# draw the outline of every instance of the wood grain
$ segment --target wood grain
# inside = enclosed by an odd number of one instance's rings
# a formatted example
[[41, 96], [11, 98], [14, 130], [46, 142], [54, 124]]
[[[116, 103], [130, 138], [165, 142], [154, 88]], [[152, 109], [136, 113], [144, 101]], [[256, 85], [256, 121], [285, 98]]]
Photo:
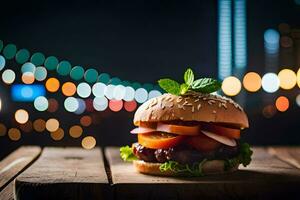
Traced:
[[0, 198], [1, 200], [10, 199], [13, 197], [13, 186], [12, 188], [14, 178], [19, 174], [27, 167], [40, 155], [41, 149], [40, 147], [34, 146], [24, 146], [26, 147], [21, 147], [16, 150], [5, 158], [5, 159], [0, 162]]
[[101, 151], [98, 147], [92, 150], [84, 150], [81, 148], [56, 148], [46, 147], [39, 159], [30, 167], [21, 174], [15, 181], [15, 192], [17, 199], [73, 199], [103, 199], [108, 193], [108, 181], [105, 170]]
[[269, 147], [268, 150], [269, 153], [275, 156], [281, 160], [299, 169], [300, 169], [300, 148], [298, 147]]
[[253, 162], [248, 168], [240, 167], [239, 171], [235, 173], [194, 178], [158, 177], [141, 174], [135, 171], [131, 163], [126, 163], [121, 160], [119, 154], [119, 148], [115, 147], [110, 147], [104, 151], [110, 165], [115, 199], [174, 199], [221, 199], [266, 199], [284, 197], [287, 193], [291, 197], [298, 195], [297, 191], [300, 184], [300, 172], [299, 170], [269, 154], [266, 148], [254, 148]]

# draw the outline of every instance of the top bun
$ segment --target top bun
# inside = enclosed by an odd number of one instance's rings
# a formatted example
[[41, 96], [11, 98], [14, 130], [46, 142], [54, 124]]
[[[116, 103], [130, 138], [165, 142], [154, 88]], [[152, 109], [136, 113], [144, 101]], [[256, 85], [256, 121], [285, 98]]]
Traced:
[[157, 122], [178, 120], [185, 121], [194, 121], [205, 122], [222, 123], [230, 125], [241, 128], [247, 128], [249, 125], [247, 116], [243, 110], [240, 105], [239, 105], [230, 98], [223, 97], [219, 95], [197, 93], [195, 92], [189, 92], [184, 95], [178, 96], [167, 93], [155, 98], [150, 99], [139, 107], [136, 112], [134, 118], [134, 123], [137, 127], [141, 122]]

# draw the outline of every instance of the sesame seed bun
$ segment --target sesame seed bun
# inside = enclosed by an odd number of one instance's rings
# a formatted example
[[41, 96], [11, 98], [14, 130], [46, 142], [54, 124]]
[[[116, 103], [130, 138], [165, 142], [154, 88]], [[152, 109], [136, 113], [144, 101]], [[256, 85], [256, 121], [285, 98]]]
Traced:
[[[176, 176], [180, 175], [170, 170], [163, 172], [161, 172], [159, 168], [161, 164], [162, 163], [153, 163], [147, 162], [140, 160], [134, 160], [133, 163], [136, 170], [141, 173], [146, 174], [162, 176]], [[230, 170], [225, 171], [224, 168], [224, 161], [222, 160], [210, 160], [212, 161], [207, 161], [203, 164], [202, 169], [203, 175], [221, 174], [231, 172], [237, 171], [238, 169], [239, 164], [238, 164], [230, 169]]]
[[195, 92], [188, 92], [190, 93], [181, 96], [171, 95], [173, 94], [166, 93], [158, 97], [150, 99], [139, 107], [136, 112], [134, 118], [134, 125], [139, 126], [140, 122], [152, 122], [171, 121], [175, 120], [188, 121], [211, 122], [216, 123], [222, 123], [236, 127], [243, 128], [248, 128], [249, 126], [248, 120], [247, 116], [243, 110], [240, 105], [239, 105], [230, 98], [223, 97], [219, 95], [197, 93]]

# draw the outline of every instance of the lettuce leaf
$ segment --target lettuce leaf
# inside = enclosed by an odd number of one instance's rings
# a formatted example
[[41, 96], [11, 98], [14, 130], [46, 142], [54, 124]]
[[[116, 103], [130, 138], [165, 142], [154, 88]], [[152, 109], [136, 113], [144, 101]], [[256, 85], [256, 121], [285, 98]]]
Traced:
[[161, 172], [170, 171], [177, 173], [179, 174], [177, 175], [192, 176], [203, 176], [202, 169], [203, 164], [206, 162], [206, 159], [205, 159], [200, 162], [195, 163], [192, 165], [185, 164], [181, 164], [175, 161], [168, 161], [160, 165], [160, 168], [159, 168]]
[[251, 149], [249, 144], [247, 143], [242, 143], [240, 146], [240, 152], [238, 156], [234, 158], [226, 160], [225, 163], [225, 170], [229, 170], [230, 169], [236, 165], [239, 164], [243, 164], [244, 168], [245, 167], [250, 164], [251, 160], [251, 155], [252, 157], [253, 151]]
[[120, 148], [120, 155], [123, 160], [126, 161], [130, 162], [131, 161], [139, 159], [134, 155], [132, 148], [127, 145], [128, 146], [124, 146]]

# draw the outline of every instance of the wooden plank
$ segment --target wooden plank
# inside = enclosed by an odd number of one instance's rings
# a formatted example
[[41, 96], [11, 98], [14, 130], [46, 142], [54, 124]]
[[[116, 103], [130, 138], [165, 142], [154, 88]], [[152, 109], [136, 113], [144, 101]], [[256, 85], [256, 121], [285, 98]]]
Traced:
[[300, 169], [300, 147], [269, 147], [268, 150], [269, 153], [275, 156], [281, 160], [299, 169]]
[[254, 148], [253, 162], [248, 168], [240, 167], [240, 170], [234, 173], [228, 174], [208, 176], [197, 178], [161, 177], [145, 175], [136, 172], [131, 163], [126, 163], [121, 160], [119, 154], [119, 148], [115, 147], [110, 147], [105, 150], [105, 154], [109, 162], [114, 190], [114, 195], [115, 199], [187, 199], [201, 199], [199, 198], [212, 199], [219, 198], [226, 199], [240, 199], [248, 198], [263, 199], [283, 197], [287, 194], [291, 196], [298, 195], [297, 191], [300, 183], [300, 171], [297, 169], [269, 154], [265, 148]]
[[0, 199], [3, 200], [12, 200], [16, 199], [14, 197], [14, 181], [11, 181], [0, 193]]
[[104, 199], [108, 194], [108, 180], [106, 174], [102, 155], [100, 149], [96, 148], [92, 150], [84, 150], [81, 148], [56, 148], [47, 147], [44, 150], [39, 159], [19, 176], [15, 179], [15, 194], [18, 199], [88, 199]]
[[2, 200], [7, 199], [11, 199], [13, 195], [12, 183], [15, 177], [18, 175], [27, 167], [40, 155], [41, 149], [40, 147], [34, 146], [24, 146], [26, 147], [21, 147], [16, 150], [0, 162], [0, 199]]

